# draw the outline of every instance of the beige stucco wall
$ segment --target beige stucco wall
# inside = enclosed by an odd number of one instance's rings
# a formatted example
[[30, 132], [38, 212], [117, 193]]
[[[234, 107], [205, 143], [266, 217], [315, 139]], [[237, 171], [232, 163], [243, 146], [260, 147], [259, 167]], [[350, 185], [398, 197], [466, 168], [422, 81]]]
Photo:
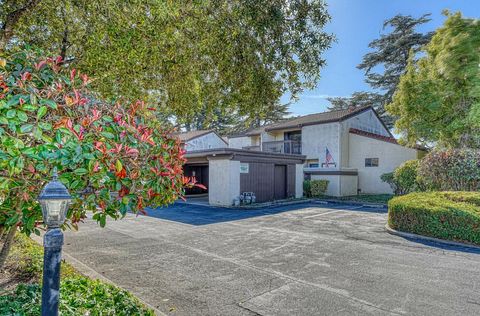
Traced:
[[331, 196], [341, 196], [340, 191], [340, 176], [336, 175], [312, 175], [310, 180], [328, 180], [329, 182], [327, 188], [327, 190], [326, 195]]
[[367, 111], [359, 114], [344, 121], [340, 123], [340, 128], [341, 132], [340, 139], [341, 139], [340, 146], [341, 167], [346, 168], [350, 167], [349, 164], [350, 160], [349, 156], [350, 148], [350, 141], [349, 132], [350, 128], [354, 128], [362, 130], [368, 132], [389, 137], [390, 135], [388, 131], [381, 122], [372, 110]]
[[[417, 150], [405, 147], [395, 144], [354, 134], [349, 133], [349, 167], [354, 168], [358, 170], [359, 182], [358, 188], [361, 189], [361, 193], [371, 193], [375, 194], [388, 193], [392, 193], [390, 186], [382, 181], [381, 182], [380, 176], [385, 173], [391, 172], [405, 161], [417, 158]], [[379, 158], [379, 167], [365, 167], [365, 158]]]
[[364, 112], [356, 115], [342, 122], [344, 127], [348, 130], [350, 128], [354, 128], [358, 129], [372, 133], [381, 135], [386, 136], [390, 136], [389, 132], [383, 125], [371, 108], [370, 110]]
[[303, 170], [303, 164], [296, 164], [295, 167], [295, 196], [296, 198], [300, 198], [303, 197], [303, 181], [304, 177]]
[[333, 123], [305, 126], [302, 129], [302, 154], [307, 156], [307, 159], [319, 159], [320, 166], [325, 160], [325, 149], [327, 146], [334, 160], [337, 164], [337, 168], [340, 168], [339, 164], [341, 160], [340, 153], [340, 124], [337, 122]]
[[340, 188], [341, 186], [340, 192], [341, 196], [348, 196], [357, 195], [358, 183], [358, 176], [354, 175], [341, 175], [340, 178]]
[[311, 180], [327, 180], [329, 181], [327, 189], [326, 195], [339, 197], [340, 196], [349, 196], [357, 194], [357, 189], [358, 177], [355, 175], [311, 175]]
[[188, 151], [201, 150], [219, 148], [223, 148], [227, 147], [227, 144], [216, 134], [212, 132], [186, 142], [185, 146], [185, 150]]
[[209, 162], [209, 202], [211, 205], [226, 206], [230, 206], [233, 204], [233, 200], [240, 195], [240, 161], [235, 161], [227, 159], [211, 159]]

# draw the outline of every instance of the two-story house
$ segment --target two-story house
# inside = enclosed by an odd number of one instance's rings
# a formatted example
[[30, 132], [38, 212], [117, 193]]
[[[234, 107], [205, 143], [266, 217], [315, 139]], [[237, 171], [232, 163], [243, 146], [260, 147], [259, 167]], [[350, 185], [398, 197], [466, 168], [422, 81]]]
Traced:
[[230, 206], [245, 193], [254, 193], [257, 202], [261, 202], [284, 199], [294, 197], [301, 197], [303, 193], [303, 165], [305, 161], [304, 156], [277, 152], [251, 151], [253, 150], [229, 148], [225, 140], [213, 131], [200, 131], [178, 133], [173, 135], [178, 138], [186, 152], [185, 156], [187, 160], [184, 166], [184, 175], [195, 177], [197, 181], [205, 185], [207, 190], [196, 188], [187, 190], [187, 194], [206, 199], [212, 205]]
[[417, 158], [419, 154], [418, 150], [399, 145], [381, 119], [371, 106], [319, 113], [297, 117], [250, 130], [241, 135], [229, 137], [229, 147], [257, 151], [302, 155], [307, 156], [303, 171], [306, 179], [328, 179], [329, 183], [327, 194], [333, 196], [343, 196], [354, 195], [358, 193], [392, 193], [390, 186], [380, 180], [380, 176], [384, 173], [391, 172], [404, 161]]

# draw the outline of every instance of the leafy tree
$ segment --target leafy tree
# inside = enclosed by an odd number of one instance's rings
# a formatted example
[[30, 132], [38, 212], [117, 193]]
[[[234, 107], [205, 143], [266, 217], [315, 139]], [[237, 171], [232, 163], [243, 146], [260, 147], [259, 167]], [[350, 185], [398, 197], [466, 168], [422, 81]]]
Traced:
[[419, 18], [415, 18], [409, 15], [399, 15], [387, 20], [383, 23], [383, 29], [391, 28], [391, 31], [370, 42], [369, 47], [374, 50], [365, 55], [357, 68], [364, 71], [366, 77], [365, 81], [378, 92], [355, 92], [351, 97], [343, 98], [333, 98], [328, 100], [332, 103], [331, 109], [338, 109], [345, 108], [351, 105], [358, 106], [369, 104], [373, 106], [384, 120], [388, 127], [392, 127], [394, 118], [385, 111], [385, 106], [391, 102], [393, 96], [401, 76], [405, 73], [409, 58], [409, 56], [414, 56], [421, 48], [421, 47], [429, 42], [434, 32], [430, 32], [425, 34], [416, 32], [416, 27], [430, 21], [429, 14], [425, 14]]
[[314, 87], [320, 78], [319, 73], [325, 62], [321, 54], [331, 43], [333, 36], [321, 31], [330, 18], [323, 0], [270, 0], [248, 1], [233, 0], [170, 1], [60, 0], [2, 0], [0, 4], [0, 42], [4, 48], [13, 49], [21, 43], [31, 44], [60, 55], [70, 64], [97, 79], [90, 84], [105, 97], [120, 96], [132, 99], [147, 97], [162, 108], [169, 109], [168, 113], [181, 125], [194, 125], [198, 116], [215, 117], [215, 113], [238, 113], [249, 120], [265, 117], [287, 90], [294, 98], [305, 88]]
[[334, 110], [347, 109], [351, 107], [360, 107], [370, 105], [379, 113], [382, 117], [384, 113], [384, 98], [381, 94], [373, 92], [355, 92], [349, 97], [332, 97], [326, 99], [331, 103], [330, 110]]
[[443, 26], [437, 30], [430, 43], [422, 51], [425, 55], [418, 60], [410, 58], [406, 74], [402, 77], [392, 103], [388, 106], [388, 110], [391, 114], [399, 117], [395, 125], [396, 129], [402, 134], [402, 139], [406, 144], [413, 145], [417, 143], [421, 143], [427, 146], [436, 144], [447, 147], [480, 147], [480, 72], [479, 68], [480, 60], [480, 23], [478, 19], [471, 19], [463, 18], [460, 13], [452, 14], [447, 13], [448, 17]]
[[61, 58], [41, 58], [35, 52], [28, 50], [11, 55], [8, 60], [0, 58], [0, 229], [10, 229], [8, 237], [0, 255], [0, 268], [4, 261], [17, 226], [25, 234], [39, 233], [38, 227], [42, 224], [41, 210], [37, 200], [40, 189], [50, 180], [53, 168], [58, 168], [60, 175], [60, 181], [66, 185], [74, 199], [68, 211], [66, 226], [76, 228], [78, 223], [85, 217], [86, 211], [92, 211], [94, 219], [103, 227], [108, 217], [116, 219], [123, 217], [128, 212], [143, 212], [145, 207], [169, 204], [183, 195], [183, 185], [194, 185], [193, 179], [184, 178], [182, 168], [184, 162], [183, 153], [178, 140], [169, 136], [169, 131], [156, 120], [156, 112], [141, 101], [126, 104], [120, 102], [113, 104], [104, 102], [90, 92], [88, 85], [92, 80], [82, 73], [64, 66]]

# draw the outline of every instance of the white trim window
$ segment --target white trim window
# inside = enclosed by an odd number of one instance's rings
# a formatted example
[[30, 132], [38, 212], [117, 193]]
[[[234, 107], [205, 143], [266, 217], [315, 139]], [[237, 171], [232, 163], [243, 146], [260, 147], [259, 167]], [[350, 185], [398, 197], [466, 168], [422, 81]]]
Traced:
[[365, 167], [378, 167], [379, 165], [379, 158], [365, 158]]

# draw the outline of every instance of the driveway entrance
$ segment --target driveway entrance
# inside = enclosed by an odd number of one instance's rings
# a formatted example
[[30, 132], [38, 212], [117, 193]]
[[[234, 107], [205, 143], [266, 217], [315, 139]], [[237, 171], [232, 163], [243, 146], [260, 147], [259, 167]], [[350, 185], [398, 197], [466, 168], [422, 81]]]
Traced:
[[128, 216], [123, 220], [108, 223], [104, 230], [89, 220], [76, 232], [66, 232], [65, 252], [119, 285], [133, 292], [142, 299], [167, 314], [176, 315], [450, 315], [480, 315], [480, 253], [470, 248], [445, 247], [435, 244], [423, 244], [390, 235], [383, 230], [386, 220], [385, 210], [352, 205], [331, 205], [309, 204], [244, 211], [175, 203], [173, 207], [149, 211], [149, 216]]

